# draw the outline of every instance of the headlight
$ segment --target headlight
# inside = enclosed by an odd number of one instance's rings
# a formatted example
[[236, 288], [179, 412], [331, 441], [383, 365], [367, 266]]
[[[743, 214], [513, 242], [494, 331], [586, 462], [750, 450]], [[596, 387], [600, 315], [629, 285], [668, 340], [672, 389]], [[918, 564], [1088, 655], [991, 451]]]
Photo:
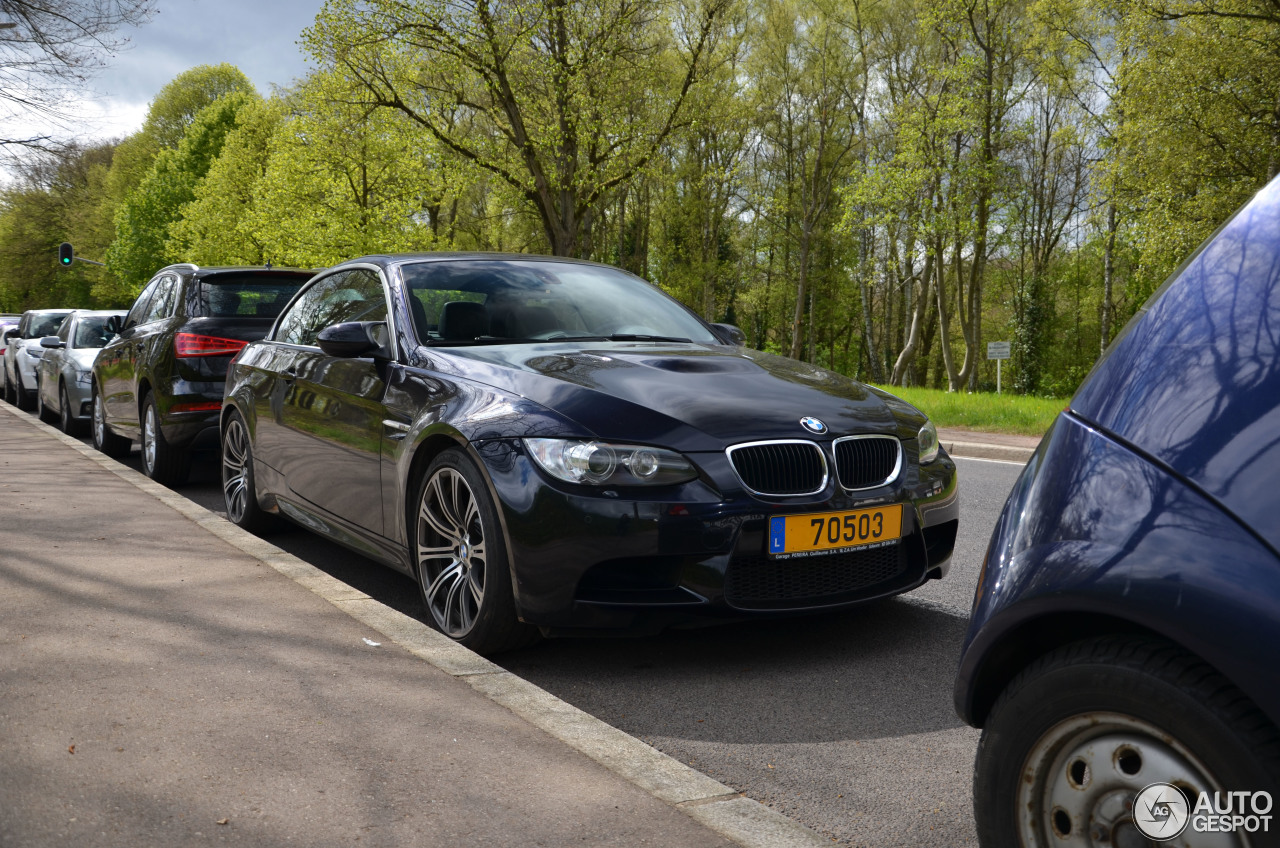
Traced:
[[688, 460], [678, 453], [662, 448], [554, 438], [527, 438], [522, 440], [536, 463], [550, 475], [565, 482], [593, 485], [671, 485], [696, 479], [697, 471]]
[[30, 357], [34, 359], [40, 359], [43, 354], [43, 349], [27, 347], [22, 350]]
[[927, 421], [918, 433], [919, 459], [920, 464], [929, 464], [937, 458], [939, 451], [939, 441], [935, 425], [931, 421]]
[[92, 371], [77, 371], [75, 375], [75, 382], [80, 385], [88, 386], [92, 384]]

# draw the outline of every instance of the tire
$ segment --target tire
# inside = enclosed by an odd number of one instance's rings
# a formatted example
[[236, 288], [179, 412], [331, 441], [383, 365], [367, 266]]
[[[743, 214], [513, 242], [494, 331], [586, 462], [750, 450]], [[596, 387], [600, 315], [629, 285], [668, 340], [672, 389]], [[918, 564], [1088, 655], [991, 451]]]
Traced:
[[95, 449], [112, 458], [122, 458], [128, 454], [132, 444], [131, 440], [115, 434], [111, 432], [106, 422], [104, 404], [101, 397], [95, 386], [92, 397], [92, 416], [91, 423], [92, 439]]
[[70, 436], [80, 436], [84, 429], [83, 422], [74, 415], [65, 385], [61, 385], [59, 389], [59, 424], [63, 432]]
[[485, 656], [528, 645], [537, 638], [537, 631], [517, 619], [511, 580], [510, 562], [495, 508], [479, 471], [461, 449], [446, 449], [431, 462], [418, 487], [411, 542], [420, 593], [431, 625], [459, 643]]
[[[1133, 819], [1136, 794], [1153, 783], [1171, 783], [1184, 791], [1188, 820], [1201, 792], [1216, 792], [1270, 792], [1273, 799], [1280, 797], [1280, 734], [1246, 697], [1207, 664], [1168, 643], [1148, 637], [1112, 637], [1068, 645], [1034, 662], [1014, 679], [997, 700], [983, 731], [975, 764], [974, 809], [981, 846], [1149, 845]], [[1280, 832], [1273, 826], [1269, 832], [1239, 833], [1235, 841], [1212, 841], [1212, 845], [1276, 846]], [[1189, 825], [1182, 836], [1196, 845], [1195, 838], [1224, 835], [1194, 833]]]
[[48, 408], [44, 402], [43, 394], [39, 379], [37, 377], [36, 398], [36, 410], [38, 418], [42, 421], [51, 424], [58, 420], [52, 410]]
[[221, 440], [222, 485], [228, 518], [231, 522], [250, 532], [260, 533], [275, 526], [277, 521], [275, 516], [262, 510], [257, 501], [252, 462], [252, 444], [246, 423], [240, 413], [233, 411], [229, 415]]
[[7, 370], [0, 366], [0, 380], [3, 384], [3, 400], [11, 405], [16, 404], [16, 400], [13, 395], [13, 390], [11, 382], [7, 379]]
[[141, 438], [142, 469], [145, 475], [156, 482], [168, 486], [180, 485], [188, 479], [190, 468], [190, 455], [187, 450], [174, 447], [166, 441], [160, 423], [160, 418], [154, 394], [149, 392], [144, 399], [142, 407]]
[[23, 384], [21, 373], [15, 367], [15, 380], [16, 384], [15, 389], [16, 399], [15, 404], [20, 410], [27, 411], [32, 411], [35, 407], [35, 399], [28, 393]]

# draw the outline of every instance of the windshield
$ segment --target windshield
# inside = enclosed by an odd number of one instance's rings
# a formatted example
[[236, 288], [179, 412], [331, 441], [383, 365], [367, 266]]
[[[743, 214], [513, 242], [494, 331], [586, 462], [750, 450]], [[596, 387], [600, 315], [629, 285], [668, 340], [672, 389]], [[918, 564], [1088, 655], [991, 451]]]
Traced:
[[494, 344], [563, 339], [688, 341], [718, 345], [710, 330], [680, 304], [643, 280], [612, 268], [566, 262], [478, 259], [410, 263], [402, 266], [418, 337], [430, 345], [490, 343]]
[[79, 319], [72, 344], [74, 348], [100, 349], [115, 335], [106, 330], [106, 323], [109, 316], [87, 316]]
[[67, 317], [67, 312], [47, 315], [33, 315], [32, 320], [29, 326], [28, 338], [39, 338], [56, 334], [62, 323]]

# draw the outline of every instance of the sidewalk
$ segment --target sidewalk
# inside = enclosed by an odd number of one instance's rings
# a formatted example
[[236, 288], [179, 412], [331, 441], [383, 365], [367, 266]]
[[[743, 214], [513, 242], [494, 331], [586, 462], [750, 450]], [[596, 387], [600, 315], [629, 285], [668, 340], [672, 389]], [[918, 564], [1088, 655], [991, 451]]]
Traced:
[[0, 405], [0, 846], [16, 848], [75, 845], [167, 848], [202, 844], [332, 846], [816, 846], [830, 841], [584, 713], [150, 481], [5, 405]]

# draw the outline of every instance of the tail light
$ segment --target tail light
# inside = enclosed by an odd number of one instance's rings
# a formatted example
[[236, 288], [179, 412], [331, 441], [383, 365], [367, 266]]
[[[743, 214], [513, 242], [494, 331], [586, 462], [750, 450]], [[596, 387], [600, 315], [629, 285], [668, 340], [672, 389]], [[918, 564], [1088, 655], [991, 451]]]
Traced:
[[176, 333], [174, 341], [175, 356], [183, 357], [223, 356], [236, 354], [247, 345], [247, 341], [187, 333]]

